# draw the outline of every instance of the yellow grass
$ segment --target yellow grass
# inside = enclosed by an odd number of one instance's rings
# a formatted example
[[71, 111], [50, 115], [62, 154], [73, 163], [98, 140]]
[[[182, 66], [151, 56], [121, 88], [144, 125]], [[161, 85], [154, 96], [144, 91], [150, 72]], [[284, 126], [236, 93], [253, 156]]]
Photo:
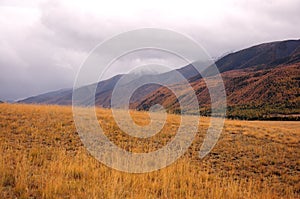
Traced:
[[[299, 198], [300, 190], [300, 127], [299, 122], [252, 122], [227, 120], [221, 138], [210, 154], [203, 159], [198, 159], [198, 153], [209, 122], [209, 118], [202, 118], [198, 134], [188, 152], [173, 164], [164, 169], [144, 174], [131, 174], [114, 170], [96, 161], [84, 148], [77, 133], [73, 120], [71, 107], [26, 105], [16, 105], [0, 104], [0, 198], [160, 198]], [[173, 115], [168, 115], [167, 124], [159, 134], [147, 139], [133, 138], [120, 131], [113, 121], [110, 110], [97, 109], [97, 114], [107, 136], [119, 146], [129, 151], [140, 152], [152, 151], [162, 147], [174, 137], [180, 120], [179, 116]], [[143, 112], [131, 112], [136, 123], [143, 125], [149, 124], [148, 114]]]

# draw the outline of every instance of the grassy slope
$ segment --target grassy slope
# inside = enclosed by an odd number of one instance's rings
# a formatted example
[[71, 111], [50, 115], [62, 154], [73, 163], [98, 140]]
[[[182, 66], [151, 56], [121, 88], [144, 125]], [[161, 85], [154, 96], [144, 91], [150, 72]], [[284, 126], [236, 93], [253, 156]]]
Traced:
[[[45, 198], [197, 198], [295, 198], [300, 197], [300, 156], [299, 152], [300, 134], [300, 125], [296, 122], [254, 122], [227, 120], [221, 138], [211, 153], [200, 161], [197, 155], [209, 122], [209, 118], [202, 118], [198, 134], [193, 144], [185, 155], [169, 167], [153, 172], [145, 174], [130, 174], [121, 172], [108, 168], [91, 157], [82, 145], [76, 131], [72, 118], [71, 107], [0, 104], [0, 198], [26, 198], [30, 197]], [[110, 110], [97, 109], [97, 114], [108, 136], [121, 147], [131, 151], [142, 152], [154, 150], [162, 146], [173, 137], [179, 120], [179, 115], [169, 115], [167, 125], [162, 132], [150, 139], [146, 139], [142, 144], [136, 144], [137, 138], [130, 138], [118, 130], [113, 121]], [[148, 114], [141, 112], [132, 112], [135, 121], [144, 126], [147, 122]], [[146, 143], [148, 147], [141, 145]]]
[[[293, 65], [286, 65], [271, 69], [265, 69], [251, 68], [229, 71], [222, 74], [223, 79], [227, 95], [227, 100], [228, 108], [227, 115], [229, 118], [250, 119], [288, 119], [299, 120], [300, 108], [300, 89], [299, 85], [300, 81], [299, 77], [300, 71], [300, 64], [295, 64]], [[140, 110], [146, 110], [153, 105], [159, 103], [168, 108], [170, 112], [178, 113], [179, 105], [176, 97], [167, 87], [162, 87], [155, 92], [148, 94], [140, 104], [135, 104], [131, 107]], [[202, 114], [209, 115], [210, 109], [210, 99], [208, 89], [203, 79], [191, 82], [191, 85], [194, 89], [199, 101], [199, 104], [202, 108]], [[181, 85], [174, 85], [174, 89], [182, 90], [183, 101], [190, 98], [191, 94], [187, 91], [184, 91], [185, 87]], [[282, 115], [289, 115], [292, 117], [279, 117]]]

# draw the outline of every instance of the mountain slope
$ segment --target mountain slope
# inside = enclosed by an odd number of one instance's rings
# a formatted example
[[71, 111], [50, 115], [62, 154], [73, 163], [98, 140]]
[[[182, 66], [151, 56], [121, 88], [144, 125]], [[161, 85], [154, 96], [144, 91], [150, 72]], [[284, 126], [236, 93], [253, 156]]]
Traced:
[[[247, 48], [234, 53], [229, 54], [220, 59], [216, 61], [216, 65], [221, 73], [232, 70], [249, 68], [254, 66], [261, 69], [268, 68], [273, 68], [279, 65], [286, 64], [290, 64], [300, 62], [300, 40], [287, 40], [285, 41], [280, 41], [262, 44]], [[209, 67], [203, 72], [206, 77], [212, 75]], [[196, 75], [193, 79], [197, 80], [202, 77], [200, 75]]]
[[[260, 119], [267, 118], [271, 115], [278, 114], [300, 114], [300, 62], [296, 64], [286, 65], [282, 65], [272, 69], [257, 69], [256, 67], [252, 67], [245, 69], [234, 70], [222, 73], [222, 77], [224, 82], [227, 95], [228, 117], [248, 119]], [[179, 104], [174, 94], [164, 86], [154, 92], [149, 94], [143, 98], [139, 104], [135, 104], [131, 107], [140, 110], [146, 110], [153, 105], [160, 104], [167, 108], [171, 112], [179, 112]], [[191, 84], [195, 91], [203, 114], [209, 114], [210, 110], [210, 97], [204, 79], [200, 79], [191, 83]], [[190, 93], [186, 92], [182, 94], [182, 101], [185, 98], [189, 99]], [[174, 85], [175, 89], [180, 89], [180, 85]]]
[[[148, 79], [153, 79], [153, 78], [161, 80], [165, 84], [171, 84], [176, 83], [177, 79], [176, 79], [174, 74], [178, 72], [182, 74], [187, 80], [192, 77], [198, 72], [192, 65], [188, 65], [184, 67], [176, 70], [177, 71], [172, 71], [161, 74], [155, 75], [141, 75], [136, 77], [126, 85], [122, 85], [124, 89], [138, 85]], [[68, 105], [72, 105], [72, 89], [66, 89], [47, 93], [27, 98], [23, 100], [18, 101], [18, 103], [41, 104], [49, 104]], [[118, 75], [106, 80], [99, 82], [96, 90], [95, 97], [95, 101], [96, 105], [107, 108], [110, 108], [111, 97], [114, 87], [118, 81], [124, 75]], [[150, 84], [151, 85], [146, 85], [139, 89], [135, 92], [131, 99], [133, 102], [137, 101], [143, 97], [147, 94], [155, 90], [160, 87], [158, 85]], [[84, 88], [88, 89], [89, 85]], [[90, 85], [92, 88], [95, 85]]]
[[[72, 89], [62, 89], [64, 90], [60, 90], [43, 94], [31, 97], [18, 101], [19, 103], [38, 104], [50, 104], [67, 105], [71, 105], [72, 103]], [[97, 87], [96, 94], [96, 99], [99, 100], [98, 103], [104, 103], [106, 98], [110, 96], [107, 94], [106, 90], [111, 90], [113, 89], [115, 85], [122, 76], [123, 75], [118, 75], [106, 80], [99, 82]]]
[[242, 69], [254, 66], [264, 66], [262, 65], [271, 66], [275, 66], [281, 64], [288, 63], [292, 62], [291, 58], [296, 55], [300, 53], [300, 46], [299, 44], [300, 40], [287, 40], [289, 41], [284, 41], [268, 43], [263, 44], [251, 47], [232, 54], [226, 56], [222, 59], [216, 62], [216, 64], [221, 72], [237, 69]]
[[[290, 83], [294, 89], [296, 85], [287, 79], [281, 80], [281, 76], [286, 77], [285, 70], [283, 68], [288, 67], [289, 74], [299, 74], [298, 68], [294, 66], [290, 68], [289, 65], [300, 63], [300, 40], [288, 40], [262, 44], [255, 46], [233, 53], [227, 55], [216, 62], [218, 68], [222, 74], [225, 82], [226, 91], [228, 92], [229, 108], [236, 106], [243, 106], [249, 104], [257, 104], [258, 99], [267, 104], [265, 93], [271, 93], [261, 88], [257, 84], [271, 85], [283, 82]], [[158, 85], [150, 84], [142, 87], [137, 90], [131, 98], [131, 108], [135, 108], [145, 110], [154, 102], [167, 105], [170, 110], [176, 110], [176, 102], [170, 98], [168, 93], [165, 88]], [[70, 105], [72, 102], [72, 89], [62, 90], [31, 97], [19, 102], [21, 103], [32, 103], [55, 104]], [[111, 101], [111, 95], [116, 84], [123, 75], [117, 75], [107, 80], [99, 82], [95, 95], [96, 105], [109, 108]], [[209, 103], [209, 96], [205, 94], [205, 90], [201, 83], [202, 76], [196, 71], [192, 65], [188, 65], [177, 70], [179, 72], [194, 85], [199, 88], [196, 92], [199, 97], [200, 103], [206, 110]], [[155, 75], [156, 78], [169, 85], [178, 83], [174, 75], [175, 71], [171, 71], [166, 73]], [[123, 85], [122, 88], [127, 89], [144, 81], [148, 78], [154, 78], [150, 75], [143, 75]], [[209, 67], [202, 73], [206, 76], [213, 76]], [[276, 72], [277, 68], [282, 68], [281, 71], [274, 76], [270, 75]], [[281, 95], [285, 95], [285, 90], [277, 90]], [[288, 101], [293, 97], [289, 95], [290, 99], [280, 98], [279, 99]], [[239, 94], [246, 98], [241, 101]], [[255, 82], [251, 82], [248, 78], [255, 80]], [[283, 100], [281, 103], [285, 103]], [[256, 76], [256, 78], [251, 77]]]

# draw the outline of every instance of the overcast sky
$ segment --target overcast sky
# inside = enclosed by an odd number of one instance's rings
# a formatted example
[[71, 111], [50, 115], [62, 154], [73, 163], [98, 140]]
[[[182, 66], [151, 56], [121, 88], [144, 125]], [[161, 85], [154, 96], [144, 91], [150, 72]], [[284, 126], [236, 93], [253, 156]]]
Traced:
[[[38, 1], [34, 0], [0, 0], [0, 100], [14, 100], [62, 88], [72, 87], [76, 73], [88, 54], [94, 47], [105, 39], [122, 32], [144, 27], [165, 28], [183, 33], [191, 37], [201, 44], [212, 57], [218, 57], [225, 53], [245, 48], [252, 45], [270, 41], [300, 38], [300, 0], [213, 0], [206, 1], [196, 0], [153, 0], [149, 1], [137, 0], [118, 1], [110, 0], [101, 1], [49, 0]], [[154, 52], [152, 57], [145, 57], [145, 59], [161, 59]], [[142, 56], [135, 58], [132, 63], [143, 60]], [[123, 71], [114, 70], [118, 73]]]

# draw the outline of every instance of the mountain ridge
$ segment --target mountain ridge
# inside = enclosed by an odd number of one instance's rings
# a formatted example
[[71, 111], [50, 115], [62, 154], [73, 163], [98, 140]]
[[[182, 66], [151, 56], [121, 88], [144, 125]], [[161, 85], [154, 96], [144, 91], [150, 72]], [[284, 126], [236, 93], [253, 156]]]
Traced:
[[[227, 78], [232, 77], [227, 73], [237, 73], [236, 70], [240, 70], [241, 75], [242, 71], [250, 68], [249, 73], [254, 74], [254, 71], [261, 71], [255, 75], [262, 78], [265, 75], [263, 71], [273, 70], [278, 67], [283, 67], [299, 63], [300, 63], [300, 40], [288, 40], [284, 41], [279, 41], [260, 44], [235, 52], [229, 54], [216, 61], [216, 65], [223, 76]], [[51, 104], [68, 105], [72, 104], [72, 89], [61, 91], [56, 91], [32, 97], [17, 102], [20, 103], [36, 103]], [[101, 107], [110, 108], [111, 96], [114, 87], [123, 75], [117, 75], [109, 79], [97, 83], [97, 87], [95, 97], [95, 101], [96, 105]], [[144, 86], [138, 89], [133, 95], [130, 102], [132, 108], [140, 110], [147, 110], [140, 107], [147, 107], [149, 106], [147, 98], [149, 95], [156, 96], [155, 92], [161, 91], [161, 86], [153, 84]], [[195, 84], [200, 81], [201, 81], [202, 77], [191, 64], [175, 70], [184, 76], [191, 84]], [[170, 85], [177, 83], [174, 79], [174, 75], [175, 71], [170, 71], [168, 72], [156, 75], [158, 79], [161, 79], [165, 84]], [[123, 85], [125, 89], [139, 82], [140, 82], [148, 76], [146, 75], [129, 82], [127, 85]], [[201, 73], [206, 77], [214, 75], [209, 67]], [[239, 86], [239, 81], [244, 82], [244, 80], [237, 78], [235, 83]], [[298, 72], [298, 68], [294, 66], [294, 67], [288, 69]], [[162, 104], [164, 99], [159, 98], [162, 100], [158, 101], [157, 102]], [[226, 91], [229, 90], [233, 88], [227, 88]], [[235, 86], [235, 90], [239, 90]], [[230, 104], [230, 107], [235, 105]]]

